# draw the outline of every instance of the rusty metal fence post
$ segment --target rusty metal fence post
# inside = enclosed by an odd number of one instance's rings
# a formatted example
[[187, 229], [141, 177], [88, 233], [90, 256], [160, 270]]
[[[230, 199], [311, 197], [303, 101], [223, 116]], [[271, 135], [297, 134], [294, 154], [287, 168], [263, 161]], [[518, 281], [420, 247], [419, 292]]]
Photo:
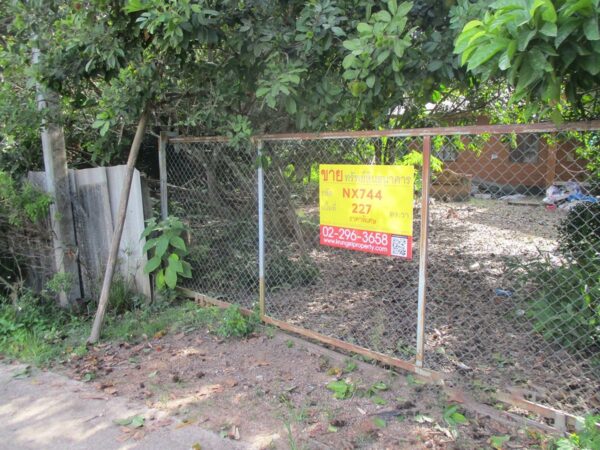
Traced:
[[423, 140], [422, 188], [421, 199], [421, 221], [419, 245], [419, 269], [418, 292], [417, 342], [416, 355], [416, 359], [415, 363], [417, 367], [423, 367], [424, 357], [425, 329], [425, 305], [426, 301], [428, 242], [429, 214], [430, 180], [430, 164], [431, 142], [431, 136], [425, 136]]

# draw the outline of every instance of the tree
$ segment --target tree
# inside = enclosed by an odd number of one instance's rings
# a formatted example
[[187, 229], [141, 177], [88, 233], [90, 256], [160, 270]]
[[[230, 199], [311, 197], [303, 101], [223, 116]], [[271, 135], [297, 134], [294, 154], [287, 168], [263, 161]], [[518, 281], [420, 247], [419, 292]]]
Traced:
[[539, 113], [550, 112], [555, 121], [562, 120], [562, 115], [579, 118], [595, 117], [598, 113], [598, 90], [600, 86], [600, 33], [598, 25], [599, 0], [500, 0], [491, 4], [479, 18], [466, 24], [456, 41], [454, 52], [461, 55], [461, 61], [471, 73], [486, 82], [495, 78], [506, 79], [512, 88], [512, 103], [522, 102], [533, 104], [532, 112]]

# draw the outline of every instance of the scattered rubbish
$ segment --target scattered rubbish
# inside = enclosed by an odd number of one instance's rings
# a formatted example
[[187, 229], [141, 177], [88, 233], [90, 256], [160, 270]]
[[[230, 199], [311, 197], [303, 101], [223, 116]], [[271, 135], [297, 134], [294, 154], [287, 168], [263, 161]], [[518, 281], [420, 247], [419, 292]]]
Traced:
[[598, 198], [584, 194], [580, 185], [576, 181], [571, 181], [564, 184], [564, 186], [553, 185], [548, 188], [546, 192], [546, 196], [542, 202], [548, 205], [547, 209], [552, 210], [557, 208], [569, 210], [577, 205], [585, 202], [590, 203], [597, 203], [599, 202]]
[[512, 297], [513, 293], [511, 290], [496, 288], [494, 291], [497, 297], [505, 297], [507, 298]]

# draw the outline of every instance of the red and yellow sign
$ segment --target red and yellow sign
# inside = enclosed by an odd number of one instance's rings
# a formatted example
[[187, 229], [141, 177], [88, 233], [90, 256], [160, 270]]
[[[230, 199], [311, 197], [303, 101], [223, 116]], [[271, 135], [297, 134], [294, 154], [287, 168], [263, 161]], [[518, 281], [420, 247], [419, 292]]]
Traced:
[[320, 229], [320, 241], [322, 245], [412, 259], [412, 230], [413, 214], [414, 170], [413, 166], [337, 165], [327, 165], [319, 167]]

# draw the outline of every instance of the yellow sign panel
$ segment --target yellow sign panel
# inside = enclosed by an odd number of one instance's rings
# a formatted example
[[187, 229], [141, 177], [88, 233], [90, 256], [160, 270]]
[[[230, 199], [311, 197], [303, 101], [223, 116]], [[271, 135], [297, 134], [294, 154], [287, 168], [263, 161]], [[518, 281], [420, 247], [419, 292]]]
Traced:
[[414, 184], [414, 166], [350, 165], [320, 165], [319, 176], [321, 243], [325, 245], [396, 256], [411, 257]]

